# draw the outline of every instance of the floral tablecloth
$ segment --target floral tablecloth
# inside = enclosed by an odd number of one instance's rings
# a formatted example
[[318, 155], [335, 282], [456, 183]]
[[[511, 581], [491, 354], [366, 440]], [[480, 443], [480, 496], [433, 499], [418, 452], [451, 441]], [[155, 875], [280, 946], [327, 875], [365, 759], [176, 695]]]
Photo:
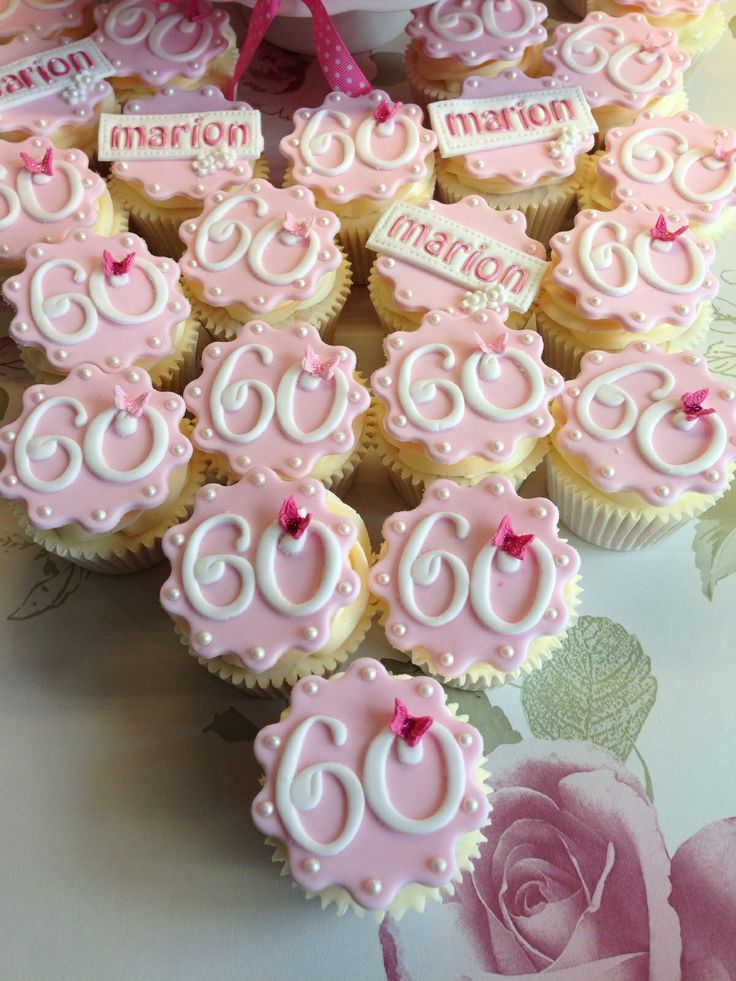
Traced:
[[[0, 507], [0, 884], [0, 977], [11, 979], [331, 979], [424, 981], [545, 975], [561, 981], [677, 979], [681, 963], [687, 981], [736, 979], [736, 742], [736, 488], [703, 517], [649, 552], [616, 555], [580, 543], [584, 590], [580, 619], [551, 663], [524, 682], [484, 695], [459, 693], [456, 699], [484, 734], [495, 789], [493, 821], [481, 862], [450, 901], [398, 922], [324, 913], [281, 877], [248, 814], [259, 780], [250, 745], [258, 726], [277, 717], [281, 704], [255, 701], [215, 680], [184, 653], [156, 599], [166, 569], [115, 579], [97, 576], [46, 555], [22, 537], [6, 505]], [[324, 88], [315, 62], [264, 46], [242, 86], [243, 94], [267, 114], [266, 137], [272, 148], [295, 108], [319, 102]], [[733, 239], [720, 250], [721, 291], [706, 352], [714, 370], [736, 382], [736, 255]], [[735, 41], [729, 31], [689, 87], [692, 106], [711, 120], [736, 124], [732, 99]], [[354, 345], [365, 374], [380, 363], [381, 333], [365, 290], [355, 290], [339, 325], [336, 341]], [[384, 515], [400, 505], [377, 461], [367, 459], [349, 501], [363, 512], [376, 545]], [[401, 59], [396, 46], [359, 60], [374, 82], [399, 99], [405, 94]], [[13, 412], [26, 379], [12, 342], [0, 342], [0, 415]], [[376, 627], [360, 653], [393, 657]], [[544, 489], [538, 475], [527, 486], [530, 497]]]

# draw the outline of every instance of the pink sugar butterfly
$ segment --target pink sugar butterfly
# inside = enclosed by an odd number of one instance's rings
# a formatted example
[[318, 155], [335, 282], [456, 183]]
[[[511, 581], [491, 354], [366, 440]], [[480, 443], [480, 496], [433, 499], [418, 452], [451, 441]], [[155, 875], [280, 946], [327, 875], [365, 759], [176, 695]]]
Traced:
[[414, 716], [410, 715], [406, 706], [400, 699], [396, 698], [394, 705], [394, 715], [390, 724], [390, 730], [411, 747], [415, 747], [432, 725], [433, 719], [429, 716]]
[[513, 530], [510, 515], [506, 514], [502, 519], [495, 534], [490, 543], [495, 546], [512, 557], [520, 560], [524, 558], [525, 552], [528, 545], [533, 541], [535, 536], [532, 534], [520, 535], [516, 535]]
[[660, 214], [655, 225], [650, 232], [651, 238], [656, 241], [669, 242], [673, 242], [689, 228], [687, 224], [673, 231], [669, 231], [667, 225], [667, 221], [664, 215]]
[[736, 147], [729, 149], [725, 148], [723, 141], [720, 137], [716, 137], [714, 144], [713, 155], [717, 160], [728, 163], [732, 165], [736, 163]]
[[329, 380], [334, 376], [335, 370], [340, 361], [340, 356], [338, 354], [324, 361], [320, 360], [318, 356], [311, 345], [307, 345], [301, 364], [303, 370], [314, 377]]
[[393, 103], [388, 99], [384, 99], [376, 107], [373, 114], [375, 120], [379, 123], [384, 123], [394, 118], [403, 105], [402, 101], [398, 101]]
[[128, 253], [121, 261], [116, 261], [107, 249], [103, 249], [103, 267], [104, 273], [107, 278], [127, 275], [131, 267], [136, 256], [135, 252]]
[[140, 418], [144, 407], [150, 396], [148, 391], [137, 397], [132, 397], [127, 394], [122, 387], [116, 384], [114, 387], [114, 393], [115, 405], [118, 410], [124, 412], [129, 416], [136, 419]]
[[281, 529], [297, 540], [302, 537], [309, 525], [312, 516], [303, 509], [298, 508], [294, 496], [292, 495], [285, 499], [281, 506], [278, 519]]
[[302, 239], [306, 239], [312, 230], [315, 222], [314, 216], [298, 221], [291, 213], [287, 211], [282, 222], [282, 230]]
[[641, 49], [647, 52], [653, 52], [665, 46], [668, 42], [667, 38], [661, 38], [658, 40], [651, 32], [647, 32], [640, 45]]
[[709, 388], [704, 388], [691, 393], [686, 392], [681, 397], [682, 410], [688, 420], [694, 420], [703, 416], [715, 413], [716, 410], [712, 408], [704, 408], [702, 404], [709, 395]]
[[46, 151], [41, 161], [37, 161], [21, 150], [20, 155], [21, 159], [26, 170], [31, 173], [48, 177], [53, 176], [54, 172], [53, 162], [54, 152], [53, 147], [49, 147]]
[[494, 354], [499, 355], [504, 353], [507, 347], [508, 341], [508, 335], [507, 331], [503, 331], [493, 339], [490, 343], [486, 341], [475, 331], [475, 336], [478, 346], [483, 354], [488, 355]]

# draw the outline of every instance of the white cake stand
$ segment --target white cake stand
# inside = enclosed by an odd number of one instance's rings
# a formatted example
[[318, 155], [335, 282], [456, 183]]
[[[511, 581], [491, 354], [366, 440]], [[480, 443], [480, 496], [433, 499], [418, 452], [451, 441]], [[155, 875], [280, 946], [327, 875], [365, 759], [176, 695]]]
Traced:
[[[387, 43], [402, 32], [411, 17], [411, 10], [426, 6], [434, 0], [363, 0], [357, 7], [356, 0], [326, 0], [327, 11], [333, 16], [336, 27], [351, 53], [373, 50]], [[267, 31], [266, 37], [269, 42], [284, 49], [305, 54], [315, 54], [311, 29], [305, 29], [304, 18], [311, 16], [308, 9], [301, 0], [282, 0], [279, 13]], [[247, 7], [252, 9], [257, 0], [240, 0]]]

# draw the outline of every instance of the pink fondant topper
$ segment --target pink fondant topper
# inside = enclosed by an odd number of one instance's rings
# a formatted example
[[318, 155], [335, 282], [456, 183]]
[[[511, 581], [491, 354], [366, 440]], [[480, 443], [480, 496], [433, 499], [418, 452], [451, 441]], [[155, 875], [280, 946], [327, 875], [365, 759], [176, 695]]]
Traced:
[[726, 162], [732, 164], [736, 163], [736, 147], [730, 149], [726, 149], [721, 137], [715, 137], [714, 144], [713, 155], [717, 160]]
[[306, 351], [301, 363], [303, 370], [314, 377], [326, 380], [330, 380], [334, 377], [335, 370], [341, 359], [339, 353], [325, 360], [320, 360], [313, 348], [308, 343]]
[[663, 47], [668, 43], [668, 39], [664, 37], [657, 38], [650, 32], [648, 32], [641, 42], [640, 46], [643, 51], [650, 52], [654, 52]]
[[675, 242], [682, 234], [688, 230], [688, 225], [682, 226], [672, 231], [668, 230], [666, 217], [661, 213], [651, 231], [651, 238], [656, 241], [669, 242]]
[[54, 147], [49, 147], [45, 152], [42, 159], [38, 161], [28, 154], [22, 151], [20, 152], [20, 156], [26, 170], [35, 176], [50, 178], [54, 175], [54, 168], [53, 164], [54, 156]]
[[394, 715], [389, 726], [390, 730], [412, 748], [416, 746], [432, 725], [434, 719], [430, 716], [412, 716], [405, 705], [399, 698], [395, 698], [394, 705]]
[[147, 392], [135, 397], [130, 397], [120, 385], [115, 384], [113, 389], [115, 405], [118, 410], [133, 418], [138, 419], [142, 416], [144, 406], [148, 402], [151, 393]]
[[524, 559], [527, 547], [534, 539], [534, 534], [515, 535], [510, 515], [507, 514], [503, 516], [496, 532], [491, 540], [491, 544], [513, 557], [520, 560]]
[[490, 341], [487, 341], [476, 332], [474, 334], [479, 348], [484, 355], [499, 354], [503, 354], [506, 350], [508, 343], [508, 333], [503, 331]]
[[315, 223], [315, 217], [311, 216], [302, 220], [297, 220], [292, 213], [287, 210], [282, 223], [283, 230], [301, 240], [309, 239], [309, 235], [313, 228]]
[[281, 528], [296, 540], [300, 539], [309, 526], [312, 515], [303, 508], [299, 508], [293, 495], [291, 495], [285, 499], [280, 508], [278, 520]]
[[380, 123], [384, 123], [394, 118], [403, 105], [403, 102], [399, 101], [393, 103], [388, 98], [381, 101], [377, 106], [374, 112], [374, 118]]
[[715, 408], [704, 408], [703, 403], [709, 394], [709, 388], [703, 388], [693, 392], [687, 392], [682, 395], [681, 400], [682, 408], [688, 420], [693, 420], [697, 418], [715, 413]]
[[136, 255], [135, 251], [129, 253], [121, 260], [115, 260], [112, 254], [107, 249], [103, 249], [103, 268], [105, 276], [109, 279], [125, 276], [129, 273], [135, 259]]

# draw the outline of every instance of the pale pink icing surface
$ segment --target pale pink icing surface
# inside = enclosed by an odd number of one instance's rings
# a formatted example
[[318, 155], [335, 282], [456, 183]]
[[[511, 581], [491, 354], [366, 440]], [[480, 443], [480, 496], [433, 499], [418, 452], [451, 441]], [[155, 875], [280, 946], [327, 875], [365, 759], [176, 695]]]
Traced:
[[[98, 201], [106, 191], [105, 181], [90, 169], [86, 155], [77, 149], [55, 149], [50, 141], [42, 138], [32, 138], [20, 143], [0, 142], [0, 262], [20, 259], [28, 247], [36, 243], [60, 242], [70, 231], [94, 227], [98, 220]], [[53, 148], [54, 173], [51, 180], [45, 183], [34, 182], [32, 174], [26, 169], [20, 154], [24, 152], [35, 161], [41, 162], [49, 148]]]
[[[670, 323], [685, 327], [693, 323], [703, 302], [718, 293], [718, 281], [710, 269], [715, 257], [715, 247], [686, 230], [672, 244], [653, 240], [651, 232], [660, 214], [640, 204], [633, 202], [605, 212], [586, 210], [576, 214], [573, 231], [556, 233], [549, 242], [558, 262], [553, 267], [553, 279], [559, 286], [573, 295], [578, 309], [588, 318], [613, 320], [632, 333], [645, 333], [660, 323]], [[671, 220], [668, 225], [670, 233], [677, 230]]]
[[294, 180], [334, 203], [343, 204], [358, 198], [367, 198], [377, 201], [391, 200], [401, 189], [426, 178], [429, 172], [428, 162], [438, 142], [432, 130], [422, 126], [422, 110], [417, 105], [403, 104], [391, 120], [381, 123], [373, 117], [378, 105], [390, 99], [384, 91], [375, 90], [368, 94], [353, 97], [340, 92], [331, 92], [320, 107], [313, 109], [299, 109], [294, 115], [292, 132], [280, 141], [280, 151], [292, 165]]
[[[192, 439], [201, 451], [223, 453], [235, 475], [242, 476], [251, 464], [266, 465], [288, 480], [309, 474], [325, 455], [350, 453], [355, 443], [353, 423], [370, 408], [370, 393], [355, 379], [356, 354], [348, 348], [326, 344], [312, 325], [303, 322], [280, 331], [258, 320], [245, 326], [236, 341], [211, 344], [202, 352], [203, 373], [186, 387], [184, 397], [188, 408], [198, 418]], [[302, 368], [309, 346], [322, 363], [338, 358], [332, 378], [322, 378]]]
[[83, 24], [86, 11], [92, 0], [6, 0], [4, 8], [0, 13], [0, 37], [7, 38], [24, 31], [42, 37], [47, 37], [62, 30], [76, 29]]
[[[258, 673], [268, 670], [288, 651], [317, 652], [327, 643], [333, 619], [342, 608], [354, 602], [360, 588], [360, 578], [352, 571], [349, 553], [358, 536], [353, 521], [329, 511], [325, 486], [313, 478], [295, 482], [284, 481], [266, 467], [252, 467], [241, 480], [231, 486], [207, 485], [198, 493], [191, 519], [169, 530], [164, 537], [164, 550], [173, 568], [161, 591], [162, 606], [175, 620], [187, 623], [190, 646], [197, 656], [209, 659], [224, 654], [236, 657], [248, 670]], [[279, 512], [283, 502], [293, 494], [297, 507], [312, 515], [308, 528], [297, 542], [279, 526]]]
[[[264, 771], [264, 785], [252, 804], [253, 821], [261, 832], [279, 840], [287, 851], [290, 874], [301, 887], [310, 892], [337, 886], [345, 889], [360, 906], [373, 910], [386, 909], [402, 886], [417, 883], [433, 888], [449, 883], [457, 869], [455, 853], [459, 838], [486, 825], [491, 807], [476, 772], [483, 755], [482, 737], [474, 727], [458, 719], [448, 711], [442, 686], [432, 681], [391, 676], [379, 661], [362, 657], [335, 679], [306, 678], [292, 690], [290, 707], [283, 720], [260, 731], [255, 743], [255, 754]], [[399, 699], [414, 717], [431, 717], [432, 723], [413, 750], [391, 730], [395, 699]]]
[[[373, 373], [370, 383], [377, 397], [385, 406], [384, 428], [396, 441], [419, 443], [431, 458], [446, 464], [456, 464], [470, 455], [478, 455], [496, 464], [512, 458], [521, 440], [538, 438], [550, 433], [555, 423], [548, 409], [549, 402], [562, 388], [562, 377], [542, 364], [542, 337], [534, 331], [508, 331], [495, 313], [484, 316], [483, 321], [440, 314], [432, 320], [426, 317], [417, 331], [393, 333], [383, 341], [387, 364]], [[506, 345], [502, 353], [485, 353], [478, 342], [479, 336], [489, 347]]]
[[[148, 374], [139, 368], [107, 373], [92, 365], [84, 365], [54, 385], [33, 385], [24, 391], [22, 412], [16, 420], [0, 429], [0, 446], [6, 458], [0, 474], [0, 493], [7, 498], [21, 501], [27, 506], [29, 522], [44, 530], [75, 523], [92, 532], [104, 533], [112, 530], [127, 513], [155, 508], [168, 500], [171, 471], [186, 464], [192, 454], [191, 442], [178, 430], [186, 407], [182, 398], [172, 393], [154, 391]], [[129, 398], [149, 395], [138, 420], [116, 408], [114, 386], [119, 385]]]
[[544, 43], [548, 36], [543, 24], [547, 16], [545, 4], [523, 0], [439, 0], [430, 6], [413, 11], [413, 19], [405, 28], [410, 37], [421, 44], [423, 54], [431, 58], [451, 58], [471, 68], [492, 60], [517, 60], [529, 46]]
[[[580, 566], [577, 552], [557, 537], [558, 511], [546, 498], [521, 499], [506, 478], [490, 477], [473, 487], [462, 487], [448, 480], [439, 480], [428, 487], [418, 508], [393, 514], [382, 525], [387, 550], [370, 571], [371, 590], [387, 605], [386, 634], [390, 644], [403, 652], [418, 648], [428, 651], [435, 670], [447, 677], [457, 677], [476, 664], [485, 663], [502, 672], [513, 671], [525, 661], [530, 643], [538, 637], [556, 635], [565, 629], [569, 616], [563, 589]], [[507, 569], [506, 555], [490, 543], [505, 516], [509, 514], [515, 534], [536, 536], [517, 566]]]
[[[115, 176], [140, 188], [152, 201], [162, 201], [182, 195], [194, 201], [201, 201], [209, 194], [226, 187], [238, 186], [247, 183], [252, 177], [254, 160], [240, 157], [231, 164], [223, 160], [223, 165], [208, 173], [203, 173], [195, 167], [196, 160], [168, 160], [164, 159], [117, 161], [112, 164], [112, 171]], [[123, 107], [123, 113], [156, 115], [221, 111], [251, 108], [247, 102], [227, 100], [219, 89], [209, 85], [194, 91], [167, 86], [148, 99], [129, 100]]]
[[[88, 82], [84, 74], [80, 75], [69, 73], [69, 86], [61, 90], [43, 94], [29, 99], [23, 103], [0, 108], [0, 134], [20, 131], [43, 137], [52, 135], [63, 127], [88, 124], [98, 105], [113, 94], [113, 90], [109, 82], [103, 79]], [[57, 51], [62, 59], [65, 41], [61, 39], [44, 39], [25, 33], [16, 36], [11, 42], [0, 46], [0, 57], [4, 66], [16, 61], [38, 55], [41, 64], [50, 59], [44, 57], [48, 52]], [[4, 75], [4, 68], [0, 66], [0, 76]]]
[[[215, 193], [206, 198], [201, 216], [182, 224], [179, 234], [186, 247], [180, 262], [183, 276], [202, 284], [206, 301], [216, 308], [240, 303], [257, 313], [265, 313], [284, 303], [309, 299], [317, 291], [324, 276], [338, 268], [343, 257], [333, 242], [340, 226], [338, 218], [331, 212], [316, 208], [312, 191], [299, 186], [283, 189], [276, 188], [267, 181], [255, 180], [240, 188]], [[312, 222], [307, 239], [296, 239], [281, 229], [288, 212], [298, 222]]]
[[[694, 112], [688, 111], [672, 117], [661, 117], [645, 111], [630, 127], [612, 129], [606, 135], [606, 154], [598, 161], [598, 170], [604, 182], [611, 185], [611, 195], [618, 204], [632, 199], [645, 201], [648, 206], [667, 213], [671, 222], [693, 222], [704, 224], [715, 222], [726, 208], [736, 206], [736, 132], [732, 129], [708, 124]], [[714, 155], [718, 139], [725, 154], [732, 153], [731, 159], [720, 160]]]
[[[729, 483], [729, 465], [736, 457], [736, 391], [710, 374], [705, 358], [695, 353], [665, 353], [647, 342], [638, 342], [617, 353], [590, 352], [583, 357], [578, 378], [566, 384], [559, 402], [565, 421], [553, 438], [563, 452], [584, 462], [592, 485], [611, 493], [633, 491], [651, 505], [670, 505], [684, 493], [716, 494]], [[686, 393], [696, 393], [706, 388], [709, 393], [701, 405], [715, 409], [715, 414], [701, 416], [688, 424], [683, 418], [681, 397]]]
[[[501, 274], [492, 281], [477, 280], [477, 287], [472, 291], [452, 279], [449, 263], [447, 279], [436, 271], [430, 271], [412, 263], [411, 258], [402, 259], [379, 255], [376, 261], [376, 271], [393, 286], [393, 301], [399, 309], [411, 311], [481, 309], [495, 304], [502, 319], [508, 318], [509, 310], [502, 288], [500, 295], [495, 296]], [[467, 234], [458, 235], [456, 241], [473, 244], [475, 232], [541, 260], [546, 260], [546, 251], [543, 245], [526, 235], [526, 218], [521, 212], [492, 209], [482, 197], [471, 195], [454, 204], [445, 204], [435, 201], [423, 202], [419, 207], [428, 212], [427, 221], [431, 230], [431, 216], [435, 214], [459, 224]], [[501, 271], [507, 268], [507, 263], [501, 260]]]
[[[468, 174], [477, 179], [501, 177], [520, 187], [533, 187], [540, 179], [552, 177], [565, 178], [575, 173], [578, 157], [594, 148], [595, 138], [592, 133], [580, 133], [574, 145], [560, 149], [559, 155], [553, 155], [553, 151], [567, 124], [560, 122], [554, 139], [544, 135], [539, 140], [515, 145], [498, 145], [492, 149], [468, 151], [461, 158]], [[463, 83], [461, 100], [479, 100], [504, 96], [509, 96], [509, 107], [529, 102], [524, 97], [526, 93], [562, 90], [563, 84], [553, 77], [533, 78], [516, 69], [507, 69], [494, 78], [470, 77]], [[434, 111], [442, 112], [443, 106], [440, 101]]]
[[122, 77], [135, 76], [152, 85], [164, 84], [176, 77], [199, 78], [205, 74], [210, 63], [227, 49], [228, 41], [224, 33], [229, 24], [229, 16], [219, 3], [203, 20], [192, 21], [185, 15], [189, 5], [188, 0], [160, 4], [153, 0], [120, 0], [116, 3], [96, 4], [94, 12], [96, 29], [92, 37]]
[[634, 6], [638, 9], [643, 10], [646, 15], [653, 18], [666, 17], [673, 14], [682, 14], [687, 15], [688, 19], [693, 19], [704, 14], [710, 6], [720, 5], [723, 0], [616, 0], [617, 4], [624, 7]]
[[[105, 369], [129, 367], [143, 358], [163, 358], [174, 350], [174, 330], [191, 312], [190, 304], [179, 289], [179, 266], [173, 259], [152, 256], [143, 238], [125, 232], [111, 238], [78, 231], [57, 245], [35, 245], [27, 251], [25, 270], [5, 282], [3, 290], [6, 301], [16, 308], [16, 315], [10, 326], [10, 333], [19, 343], [40, 349], [56, 371], [66, 374], [84, 362], [91, 362]], [[103, 268], [103, 250], [108, 250], [117, 262], [133, 251], [135, 258], [129, 271], [121, 280], [106, 277]]]
[[[655, 99], [672, 93], [680, 87], [682, 74], [689, 64], [689, 56], [677, 48], [677, 34], [672, 30], [655, 28], [639, 12], [616, 18], [597, 11], [589, 13], [579, 25], [561, 24], [555, 29], [551, 43], [543, 52], [543, 58], [555, 77], [565, 84], [581, 85], [588, 101], [592, 107], [618, 105], [633, 109], [643, 108]], [[648, 52], [641, 46], [648, 36], [658, 46], [655, 51]]]

